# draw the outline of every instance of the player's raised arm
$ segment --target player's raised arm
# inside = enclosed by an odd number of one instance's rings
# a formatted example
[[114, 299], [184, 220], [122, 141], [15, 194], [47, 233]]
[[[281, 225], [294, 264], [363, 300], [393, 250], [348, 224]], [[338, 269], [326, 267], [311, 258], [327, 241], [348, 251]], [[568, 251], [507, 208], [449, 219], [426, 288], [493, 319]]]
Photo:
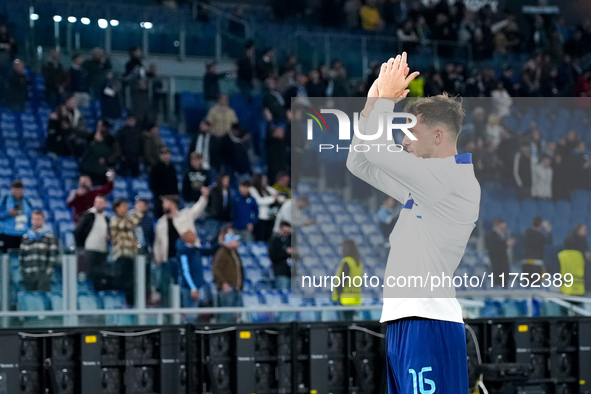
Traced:
[[[357, 151], [354, 147], [362, 142], [354, 133], [351, 144], [351, 148], [349, 152], [346, 165], [349, 171], [354, 175], [402, 203], [404, 203], [407, 197], [408, 191], [404, 189], [400, 183], [395, 180], [389, 175], [371, 163], [361, 151]], [[373, 111], [375, 104], [379, 97], [378, 86], [378, 81], [376, 80], [371, 87], [369, 91], [365, 107], [361, 114], [360, 127], [367, 121], [367, 117]]]
[[[415, 152], [410, 149], [410, 139], [407, 135], [402, 143], [408, 148], [408, 152], [404, 151], [393, 152], [383, 148], [378, 151], [371, 150], [364, 153], [366, 160], [371, 164], [395, 180], [400, 187], [417, 197], [430, 198], [435, 198], [438, 191], [445, 189], [435, 171], [437, 167], [423, 159], [439, 157], [431, 154], [430, 150]], [[408, 94], [408, 84], [419, 75], [418, 71], [409, 74], [409, 68], [406, 61], [406, 52], [383, 64], [378, 79], [378, 85], [379, 99], [374, 102], [370, 113], [363, 111], [359, 126], [360, 132], [369, 135], [375, 134], [379, 127], [385, 127], [386, 116], [391, 115], [394, 109], [394, 105]], [[394, 142], [388, 139], [388, 132], [383, 132], [380, 137], [371, 143], [376, 145], [387, 146]], [[421, 141], [414, 141], [421, 147], [432, 146], [433, 133], [422, 135]], [[414, 128], [410, 128], [409, 131], [414, 133]], [[420, 121], [420, 115], [416, 118]], [[420, 138], [415, 135], [415, 139]]]

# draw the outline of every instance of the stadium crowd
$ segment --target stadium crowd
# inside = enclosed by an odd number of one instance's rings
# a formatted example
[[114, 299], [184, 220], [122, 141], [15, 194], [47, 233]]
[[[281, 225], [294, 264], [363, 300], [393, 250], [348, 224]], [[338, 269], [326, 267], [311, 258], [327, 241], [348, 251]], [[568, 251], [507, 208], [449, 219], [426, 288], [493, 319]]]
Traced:
[[[147, 67], [140, 48], [131, 48], [124, 70], [114, 70], [104, 50], [96, 47], [89, 55], [73, 54], [70, 66], [63, 65], [59, 51], [50, 51], [42, 68], [47, 103], [53, 110], [48, 119], [45, 153], [53, 157], [75, 157], [79, 162], [79, 186], [68, 195], [66, 203], [72, 209], [76, 244], [81, 250], [79, 264], [97, 290], [117, 289], [126, 293], [128, 303], [133, 304], [133, 260], [139, 251], [138, 244], [153, 256], [151, 303], [169, 306], [168, 282], [179, 282], [184, 306], [210, 305], [213, 301], [203, 278], [201, 256], [213, 256], [213, 271], [219, 306], [239, 306], [244, 273], [237, 250], [241, 242], [268, 242], [277, 288], [289, 289], [291, 257], [291, 226], [315, 224], [301, 212], [309, 205], [306, 196], [298, 196], [293, 205], [290, 184], [291, 98], [364, 96], [379, 71], [379, 64], [373, 65], [364, 81], [351, 81], [341, 60], [305, 72], [294, 55], [278, 63], [273, 47], [259, 51], [251, 40], [236, 64], [236, 88], [248, 99], [261, 92], [264, 111], [258, 116], [267, 124], [262, 147], [253, 145], [251, 132], [242, 127], [226, 93], [220, 87], [220, 80], [234, 73], [219, 71], [215, 62], [208, 63], [202, 86], [208, 112], [196, 130], [187, 130], [193, 136], [181, 183], [177, 182], [177, 169], [171, 164], [171, 152], [159, 135], [159, 123], [166, 119], [165, 107], [166, 87], [155, 63]], [[470, 69], [460, 61], [427, 71], [413, 84], [411, 96], [435, 95], [445, 92], [466, 97], [491, 97], [491, 105], [476, 106], [468, 116], [460, 141], [461, 150], [473, 153], [478, 180], [485, 186], [515, 188], [520, 199], [569, 199], [573, 190], [590, 188], [589, 173], [591, 162], [577, 129], [556, 140], [545, 140], [534, 121], [527, 131], [511, 129], [504, 121], [511, 111], [512, 97], [591, 97], [590, 72], [585, 66], [590, 52], [591, 23], [570, 29], [561, 18], [531, 17], [530, 35], [525, 36], [511, 13], [494, 13], [486, 6], [474, 14], [459, 2], [449, 7], [445, 1], [427, 7], [418, 1], [395, 0], [337, 1], [321, 2], [340, 6], [320, 14], [324, 25], [394, 34], [411, 54], [429, 39], [468, 43], [481, 67]], [[57, 256], [59, 240], [45, 224], [44, 213], [31, 205], [22, 182], [14, 180], [10, 193], [0, 199], [0, 233], [4, 251], [20, 248], [23, 283], [27, 290], [47, 291]], [[27, 105], [29, 78], [17, 45], [4, 24], [0, 28], [0, 101], [10, 111], [23, 112]], [[139, 198], [132, 210], [123, 199], [111, 204], [115, 215], [109, 219], [104, 211], [117, 176], [137, 177], [147, 173], [154, 204]], [[497, 219], [487, 242], [491, 255], [516, 241], [506, 237], [502, 219]], [[393, 201], [387, 199], [376, 215], [387, 235], [396, 218]], [[102, 117], [91, 131], [80, 109], [95, 101], [100, 101]], [[531, 230], [543, 233], [543, 237], [530, 236], [535, 244], [545, 243], [551, 231], [550, 224], [536, 217]], [[584, 235], [585, 243], [577, 246], [590, 258], [586, 244], [586, 228], [577, 227], [569, 239]], [[252, 162], [263, 158], [266, 173], [253, 172]], [[114, 270], [110, 270], [107, 260], [109, 251], [114, 259]], [[513, 60], [529, 56], [518, 69]], [[200, 239], [198, 229], [204, 229], [205, 239]], [[115, 128], [124, 114], [123, 126]], [[493, 65], [506, 64], [500, 70]]]

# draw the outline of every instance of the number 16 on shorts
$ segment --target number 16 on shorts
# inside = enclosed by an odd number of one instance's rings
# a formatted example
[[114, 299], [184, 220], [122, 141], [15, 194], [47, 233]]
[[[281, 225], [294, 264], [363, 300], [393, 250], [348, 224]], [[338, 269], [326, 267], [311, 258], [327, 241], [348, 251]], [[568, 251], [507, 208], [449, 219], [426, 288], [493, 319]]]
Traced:
[[424, 373], [432, 371], [432, 367], [423, 367], [418, 374], [414, 369], [409, 369], [408, 373], [409, 372], [412, 376], [413, 380], [413, 384], [414, 394], [431, 394], [435, 392], [436, 386], [434, 381], [423, 376]]

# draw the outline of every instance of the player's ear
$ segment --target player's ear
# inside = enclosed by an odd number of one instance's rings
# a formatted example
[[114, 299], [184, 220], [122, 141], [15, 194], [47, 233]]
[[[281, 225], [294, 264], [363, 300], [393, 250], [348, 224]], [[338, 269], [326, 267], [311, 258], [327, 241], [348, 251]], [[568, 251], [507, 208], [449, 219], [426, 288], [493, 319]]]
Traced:
[[439, 128], [436, 128], [434, 132], [435, 141], [435, 145], [439, 145], [443, 140], [444, 135], [443, 134], [443, 130]]

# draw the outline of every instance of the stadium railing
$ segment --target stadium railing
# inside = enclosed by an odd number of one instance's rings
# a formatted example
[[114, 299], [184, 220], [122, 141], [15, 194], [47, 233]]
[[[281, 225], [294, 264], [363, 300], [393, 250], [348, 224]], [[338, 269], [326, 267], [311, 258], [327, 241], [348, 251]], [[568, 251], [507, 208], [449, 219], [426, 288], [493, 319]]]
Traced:
[[[280, 303], [267, 302], [249, 303], [242, 307], [223, 307], [181, 308], [179, 286], [171, 285], [171, 308], [151, 307], [146, 306], [146, 288], [147, 264], [146, 255], [139, 255], [135, 261], [134, 285], [135, 305], [130, 308], [120, 301], [122, 294], [114, 292], [93, 293], [84, 282], [79, 282], [77, 254], [62, 254], [61, 262], [61, 290], [48, 293], [30, 292], [17, 292], [14, 275], [19, 275], [14, 263], [14, 255], [4, 254], [1, 260], [1, 298], [0, 323], [2, 327], [45, 326], [128, 325], [132, 324], [145, 325], [170, 323], [179, 325], [187, 315], [203, 315], [236, 314], [239, 322], [308, 320], [315, 321], [330, 321], [339, 320], [340, 312], [355, 311], [357, 320], [378, 320], [382, 304], [370, 299], [357, 306], [337, 306], [319, 299], [314, 302], [293, 302], [290, 293], [280, 293], [286, 298]], [[514, 316], [559, 315], [572, 315], [591, 316], [591, 298], [567, 296], [561, 294], [529, 289], [515, 290], [479, 290], [475, 291], [457, 290], [457, 296], [467, 318]], [[30, 304], [19, 306], [19, 302]], [[543, 306], [546, 312], [539, 312]]]

